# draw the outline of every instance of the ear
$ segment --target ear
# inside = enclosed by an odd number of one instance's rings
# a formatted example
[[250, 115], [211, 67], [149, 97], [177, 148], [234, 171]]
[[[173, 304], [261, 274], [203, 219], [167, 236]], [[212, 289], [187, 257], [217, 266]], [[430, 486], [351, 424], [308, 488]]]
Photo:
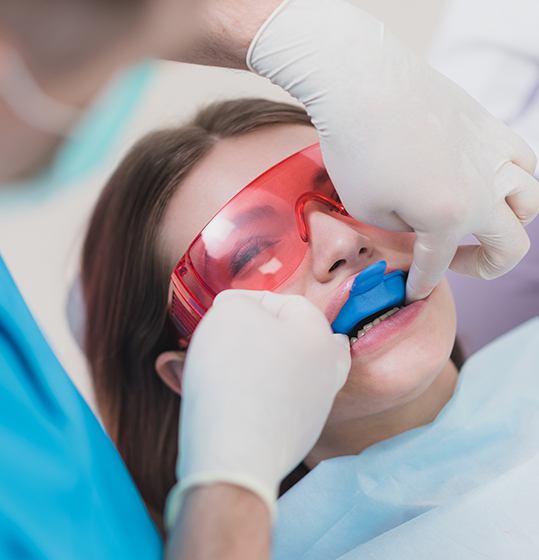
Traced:
[[185, 352], [180, 352], [168, 351], [159, 355], [155, 363], [155, 368], [157, 373], [163, 382], [174, 392], [180, 396], [182, 391], [181, 385], [182, 381], [183, 368], [185, 357]]

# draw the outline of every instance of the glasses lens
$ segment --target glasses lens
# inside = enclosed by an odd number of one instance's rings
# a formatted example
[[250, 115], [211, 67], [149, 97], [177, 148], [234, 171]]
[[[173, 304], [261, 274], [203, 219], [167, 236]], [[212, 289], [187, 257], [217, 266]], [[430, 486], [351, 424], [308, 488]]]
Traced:
[[[289, 158], [266, 172], [241, 191], [215, 216], [194, 241], [182, 262], [184, 267], [177, 267], [173, 281], [173, 288], [191, 308], [191, 313], [201, 316], [211, 300], [220, 292], [227, 289], [275, 290], [293, 274], [304, 259], [309, 244], [301, 239], [295, 209], [297, 200], [306, 193], [312, 192], [333, 198], [335, 191], [323, 166], [319, 145], [314, 145]], [[181, 281], [177, 282], [180, 268], [182, 272]]]

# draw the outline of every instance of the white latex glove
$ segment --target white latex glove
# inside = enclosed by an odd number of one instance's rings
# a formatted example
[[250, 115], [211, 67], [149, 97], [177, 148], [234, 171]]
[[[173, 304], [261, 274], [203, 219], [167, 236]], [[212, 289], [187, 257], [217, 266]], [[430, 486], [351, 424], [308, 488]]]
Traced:
[[[522, 224], [528, 223], [539, 213], [539, 186], [531, 175], [536, 165], [536, 157], [524, 141], [492, 116], [458, 86], [434, 70], [402, 45], [373, 17], [344, 0], [287, 0], [266, 22], [252, 42], [246, 61], [250, 68], [285, 89], [305, 105], [320, 136], [323, 155], [328, 171], [347, 210], [357, 219], [391, 230], [416, 230], [413, 264], [408, 277], [407, 298], [413, 300], [427, 296], [440, 280], [448, 266], [459, 272], [484, 278], [494, 278], [512, 269], [528, 251], [529, 239]], [[459, 242], [470, 232], [475, 235], [481, 245], [458, 247]]]
[[259, 494], [273, 512], [280, 482], [307, 454], [318, 439], [331, 408], [335, 396], [346, 380], [350, 367], [349, 341], [345, 335], [334, 335], [324, 314], [303, 297], [251, 291], [226, 291], [218, 295], [212, 306], [195, 331], [189, 347], [183, 372], [178, 465], [177, 469], [178, 483], [169, 496], [167, 506], [167, 521], [170, 527], [178, 512], [183, 491], [193, 486], [222, 482], [237, 484]]

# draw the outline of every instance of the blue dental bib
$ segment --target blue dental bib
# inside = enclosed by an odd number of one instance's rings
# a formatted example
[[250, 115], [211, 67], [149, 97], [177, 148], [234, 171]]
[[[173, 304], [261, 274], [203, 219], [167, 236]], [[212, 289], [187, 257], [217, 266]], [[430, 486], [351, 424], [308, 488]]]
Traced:
[[378, 261], [361, 272], [356, 278], [353, 284], [347, 301], [332, 324], [332, 328], [335, 333], [347, 334], [361, 321], [386, 309], [403, 305], [405, 300], [406, 273], [399, 269], [385, 275], [387, 265], [386, 261]]

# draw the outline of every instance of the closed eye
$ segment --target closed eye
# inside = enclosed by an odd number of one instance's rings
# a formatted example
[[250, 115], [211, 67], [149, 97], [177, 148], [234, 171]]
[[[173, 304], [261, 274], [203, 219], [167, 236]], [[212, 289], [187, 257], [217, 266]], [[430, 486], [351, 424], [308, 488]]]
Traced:
[[230, 262], [230, 272], [233, 277], [237, 276], [251, 261], [264, 251], [276, 245], [279, 241], [265, 238], [252, 238], [245, 245], [240, 248], [232, 258]]

